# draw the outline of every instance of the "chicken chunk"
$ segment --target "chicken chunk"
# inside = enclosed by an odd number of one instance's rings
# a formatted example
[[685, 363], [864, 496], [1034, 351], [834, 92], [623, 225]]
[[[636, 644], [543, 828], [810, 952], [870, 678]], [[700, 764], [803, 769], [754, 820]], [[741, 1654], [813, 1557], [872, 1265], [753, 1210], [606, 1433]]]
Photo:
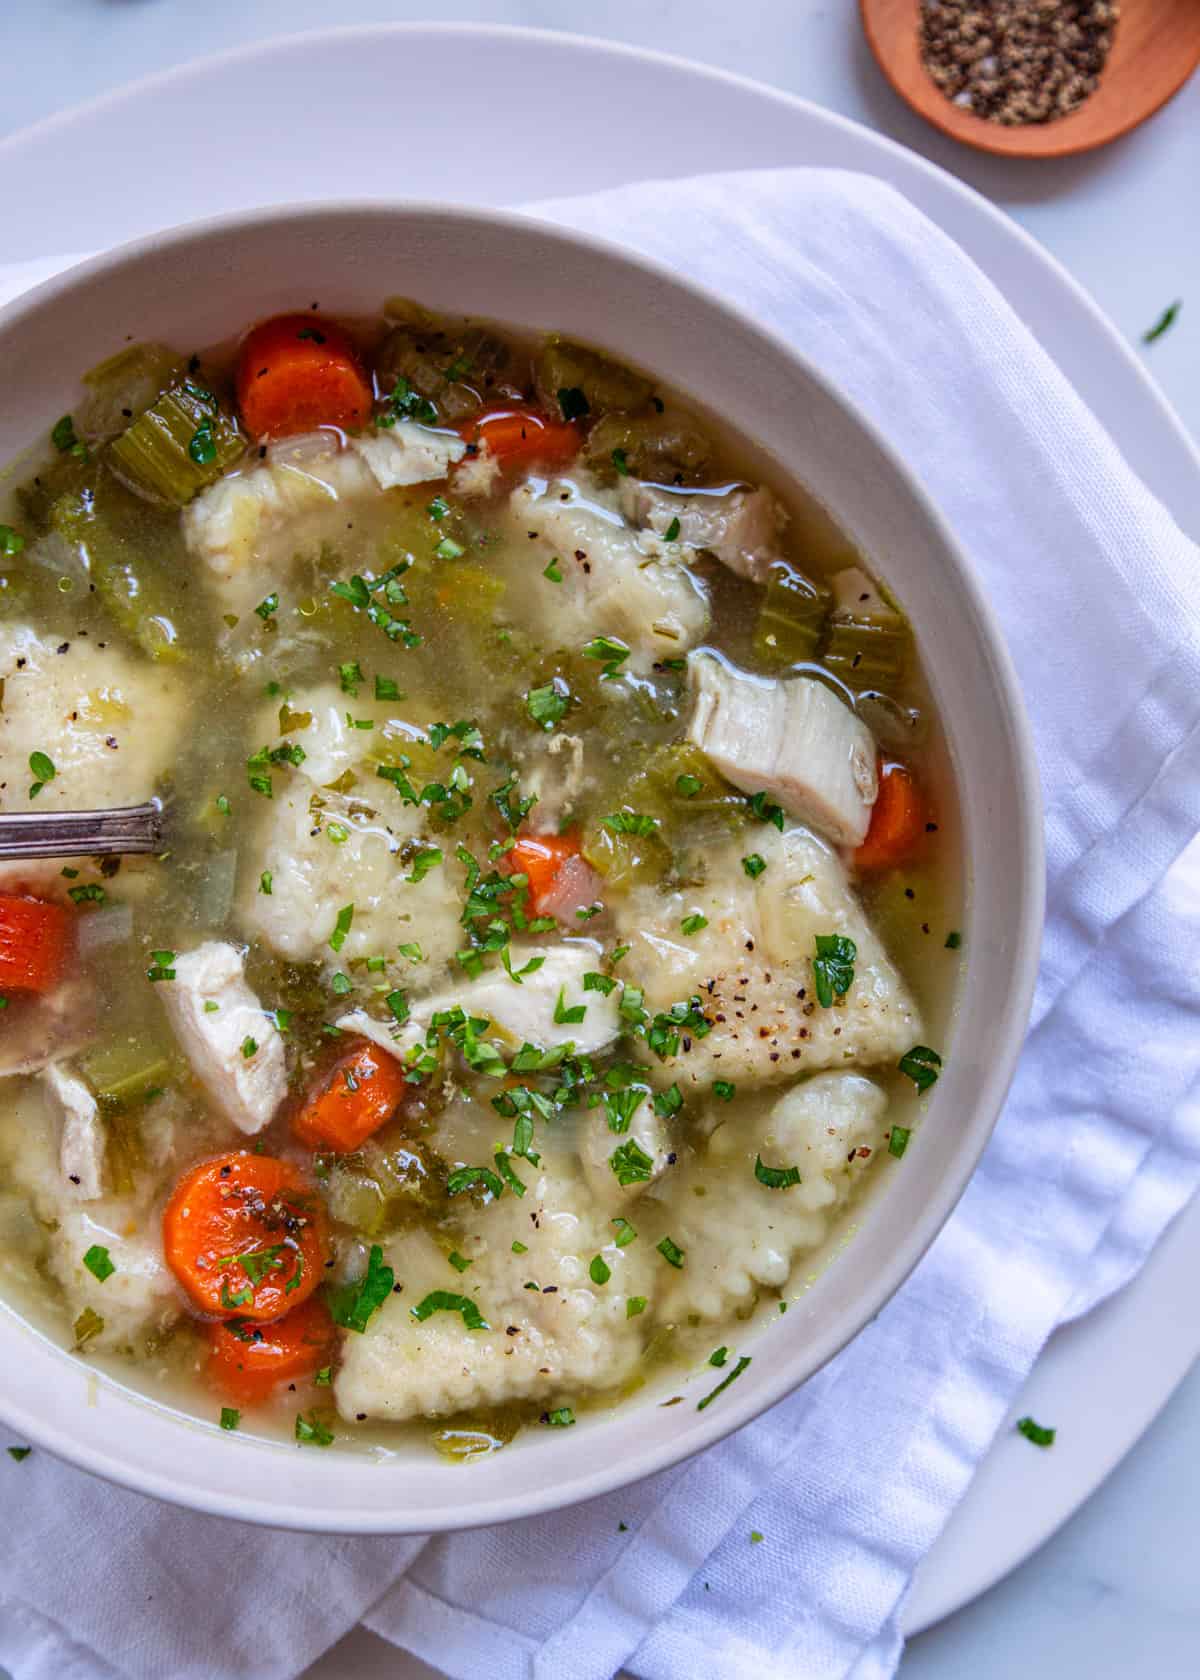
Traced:
[[[470, 1016], [491, 1023], [485, 1034], [506, 1042], [513, 1049], [528, 1041], [548, 1050], [571, 1042], [580, 1055], [593, 1055], [614, 1041], [621, 1029], [615, 994], [583, 990], [584, 974], [598, 969], [602, 949], [595, 941], [579, 939], [552, 945], [511, 947], [510, 962], [515, 974], [540, 957], [542, 965], [515, 984], [504, 969], [494, 970], [456, 989], [413, 1001], [409, 1019], [400, 1027], [374, 1019], [360, 1009], [346, 1014], [336, 1024], [344, 1030], [360, 1033], [402, 1058], [421, 1041], [435, 1014], [460, 1007]], [[585, 1011], [578, 1021], [560, 1018], [578, 1009]]]
[[[655, 1304], [658, 1315], [677, 1322], [697, 1313], [705, 1319], [724, 1319], [751, 1307], [757, 1287], [779, 1288], [785, 1285], [797, 1254], [819, 1247], [828, 1234], [832, 1216], [879, 1154], [884, 1138], [887, 1097], [872, 1081], [857, 1073], [825, 1073], [799, 1084], [749, 1121], [735, 1112], [713, 1133], [706, 1152], [682, 1169], [675, 1199], [662, 1216], [686, 1257], [686, 1265], [661, 1281]], [[799, 1182], [781, 1188], [764, 1185], [754, 1171], [759, 1159], [767, 1168], [799, 1170]]]
[[[460, 1277], [450, 1271], [445, 1255], [425, 1232], [407, 1233], [389, 1244], [386, 1258], [404, 1284], [403, 1293], [389, 1295], [363, 1334], [346, 1333], [334, 1387], [335, 1401], [343, 1417], [399, 1420], [451, 1414], [468, 1408], [607, 1389], [628, 1380], [637, 1366], [642, 1340], [638, 1324], [626, 1317], [626, 1296], [647, 1290], [648, 1261], [642, 1244], [617, 1247], [605, 1215], [593, 1209], [577, 1168], [551, 1143], [543, 1153], [542, 1166], [528, 1175], [526, 1196], [502, 1195], [455, 1236], [455, 1246], [473, 1264]], [[470, 1329], [459, 1311], [438, 1310], [419, 1321], [412, 1310], [436, 1290], [464, 1292], [487, 1327]], [[599, 1253], [611, 1271], [610, 1282], [600, 1287], [589, 1278], [590, 1261]]]
[[539, 572], [551, 559], [558, 559], [564, 579], [560, 587], [552, 592], [529, 591], [530, 609], [545, 613], [545, 627], [562, 645], [583, 644], [599, 633], [622, 639], [632, 650], [622, 670], [645, 674], [657, 659], [680, 656], [703, 637], [709, 625], [709, 607], [702, 583], [689, 572], [683, 557], [656, 543], [648, 553], [617, 510], [614, 499], [577, 474], [577, 479], [532, 480], [515, 490], [509, 503], [512, 528], [535, 547]]
[[738, 575], [758, 583], [766, 581], [771, 567], [779, 558], [779, 542], [787, 521], [787, 513], [768, 489], [740, 487], [715, 491], [676, 491], [627, 478], [621, 483], [620, 506], [628, 519], [662, 537], [677, 526], [673, 540], [696, 550], [705, 550]]
[[410, 421], [400, 421], [393, 427], [350, 440], [349, 446], [365, 462], [381, 490], [446, 479], [452, 465], [462, 460], [467, 446], [455, 433], [435, 430]]
[[804, 677], [778, 680], [750, 676], [712, 655], [697, 654], [688, 659], [695, 697], [688, 735], [729, 781], [746, 792], [763, 791], [790, 813], [841, 846], [856, 847], [864, 840], [879, 787], [875, 744], [868, 727], [819, 680]]
[[53, 1063], [44, 1070], [41, 1077], [59, 1118], [59, 1165], [64, 1184], [77, 1200], [94, 1200], [102, 1195], [105, 1154], [105, 1134], [95, 1097], [80, 1077], [63, 1063]]
[[[922, 1037], [921, 1019], [915, 1001], [857, 901], [837, 853], [807, 830], [795, 827], [782, 834], [768, 824], [754, 831], [753, 846], [766, 866], [753, 881], [741, 870], [741, 856], [750, 849], [745, 835], [710, 847], [708, 884], [665, 892], [643, 886], [611, 900], [620, 941], [631, 947], [621, 966], [622, 977], [643, 988], [645, 1007], [653, 1013], [695, 997], [711, 1029], [705, 1033], [681, 1032], [678, 1051], [660, 1066], [661, 1077], [679, 1082], [685, 1098], [719, 1078], [743, 1085], [768, 1084], [820, 1069], [892, 1063]], [[841, 935], [855, 944], [854, 980], [844, 997], [823, 1008], [816, 999], [813, 968], [816, 935]], [[692, 936], [680, 936], [681, 919], [699, 910], [708, 924]]]
[[232, 944], [213, 941], [174, 959], [175, 978], [158, 988], [178, 1040], [193, 1069], [222, 1113], [244, 1134], [258, 1133], [269, 1123], [286, 1094], [286, 1068], [282, 1039], [272, 1015], [265, 1010], [244, 979], [244, 957]]

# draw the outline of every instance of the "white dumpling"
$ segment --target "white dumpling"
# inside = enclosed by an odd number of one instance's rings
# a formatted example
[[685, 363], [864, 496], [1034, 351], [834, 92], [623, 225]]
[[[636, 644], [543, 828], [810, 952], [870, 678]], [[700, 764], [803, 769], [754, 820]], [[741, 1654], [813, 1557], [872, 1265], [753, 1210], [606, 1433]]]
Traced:
[[[750, 1124], [734, 1109], [710, 1138], [706, 1153], [671, 1177], [672, 1200], [659, 1216], [674, 1242], [685, 1252], [682, 1269], [666, 1268], [657, 1277], [652, 1303], [657, 1317], [679, 1322], [693, 1313], [715, 1321], [746, 1310], [759, 1287], [782, 1288], [798, 1254], [817, 1248], [829, 1233], [831, 1217], [879, 1152], [884, 1139], [885, 1093], [868, 1078], [856, 1073], [826, 1073], [798, 1084]], [[766, 1187], [754, 1174], [759, 1157], [768, 1168], [798, 1168], [801, 1181], [786, 1188]], [[646, 1224], [646, 1202], [638, 1224]]]
[[[363, 1333], [345, 1332], [333, 1393], [342, 1416], [402, 1421], [423, 1416], [443, 1416], [475, 1407], [584, 1394], [617, 1386], [633, 1374], [643, 1342], [637, 1321], [626, 1316], [627, 1296], [645, 1292], [648, 1259], [638, 1246], [617, 1247], [613, 1227], [592, 1208], [589, 1195], [569, 1157], [548, 1145], [538, 1170], [516, 1161], [528, 1188], [522, 1198], [508, 1192], [488, 1206], [463, 1212], [465, 1228], [454, 1236], [455, 1247], [472, 1264], [460, 1274], [428, 1234], [413, 1231], [387, 1245], [387, 1260], [403, 1284], [402, 1293], [390, 1295]], [[488, 1329], [470, 1329], [459, 1312], [438, 1311], [419, 1323], [411, 1309], [436, 1289], [465, 1295], [487, 1321]], [[611, 1273], [603, 1286], [592, 1279], [589, 1267], [599, 1254]]]
[[[661, 893], [655, 888], [637, 889], [611, 901], [621, 941], [632, 947], [621, 965], [622, 978], [644, 988], [646, 1008], [653, 1013], [695, 996], [712, 1028], [705, 1036], [683, 1034], [679, 1051], [660, 1070], [684, 1089], [708, 1086], [714, 1078], [749, 1084], [775, 1083], [817, 1069], [892, 1063], [923, 1036], [916, 1001], [859, 904], [836, 852], [805, 829], [793, 828], [782, 834], [769, 824], [709, 848], [709, 876], [704, 886]], [[845, 998], [826, 1008], [817, 1002], [812, 965], [817, 934], [848, 937], [857, 949], [853, 983]], [[741, 856], [753, 848], [766, 865], [753, 881], [742, 870]], [[707, 916], [707, 926], [690, 937], [680, 933], [681, 920], [697, 911]]]

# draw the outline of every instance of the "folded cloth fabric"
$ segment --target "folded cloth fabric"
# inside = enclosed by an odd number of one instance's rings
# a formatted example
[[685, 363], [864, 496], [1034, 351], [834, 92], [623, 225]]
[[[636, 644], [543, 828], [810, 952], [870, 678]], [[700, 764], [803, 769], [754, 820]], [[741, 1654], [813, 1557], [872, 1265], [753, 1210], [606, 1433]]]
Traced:
[[494, 1530], [413, 1542], [279, 1535], [167, 1509], [38, 1456], [4, 1471], [4, 1508], [22, 1543], [0, 1561], [0, 1658], [23, 1680], [237, 1678], [286, 1680], [357, 1620], [461, 1680], [607, 1680], [621, 1666], [645, 1680], [882, 1680], [899, 1660], [898, 1616], [914, 1569], [943, 1526], [1050, 1331], [1127, 1281], [1200, 1180], [1200, 976], [1193, 958], [1200, 921], [1197, 858], [1182, 855], [1200, 824], [1200, 558], [1010, 309], [958, 248], [884, 184], [836, 171], [784, 171], [655, 184], [537, 208], [536, 213], [626, 242], [705, 282], [797, 345], [894, 440], [960, 537], [1003, 621], [1032, 715], [1047, 803], [1049, 905], [1044, 957], [1028, 1046], [998, 1131], [957, 1212], [909, 1283], [871, 1326], [800, 1392], [704, 1456], [588, 1506]]

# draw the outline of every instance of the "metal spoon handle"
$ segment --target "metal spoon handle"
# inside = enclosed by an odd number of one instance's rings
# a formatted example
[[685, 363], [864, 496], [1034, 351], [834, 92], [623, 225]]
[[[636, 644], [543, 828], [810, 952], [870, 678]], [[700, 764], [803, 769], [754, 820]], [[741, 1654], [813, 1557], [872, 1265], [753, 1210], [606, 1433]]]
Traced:
[[110, 810], [0, 813], [0, 860], [59, 857], [95, 854], [150, 854], [163, 849], [163, 809], [160, 800], [154, 799], [140, 805]]

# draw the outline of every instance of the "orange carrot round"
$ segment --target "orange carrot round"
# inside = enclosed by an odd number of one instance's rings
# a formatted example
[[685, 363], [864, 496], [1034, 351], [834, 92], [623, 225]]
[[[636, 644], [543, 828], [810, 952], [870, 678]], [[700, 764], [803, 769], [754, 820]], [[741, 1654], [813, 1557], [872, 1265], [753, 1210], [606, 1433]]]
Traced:
[[172, 1271], [197, 1308], [208, 1314], [259, 1321], [275, 1320], [306, 1300], [322, 1280], [328, 1251], [326, 1218], [320, 1197], [293, 1164], [278, 1158], [237, 1151], [199, 1162], [180, 1178], [166, 1206], [163, 1222], [164, 1252]]
[[314, 1149], [329, 1149], [344, 1153], [352, 1152], [391, 1118], [410, 1090], [398, 1059], [364, 1038], [335, 1062], [332, 1068], [323, 1074], [292, 1121], [292, 1131], [299, 1141]]
[[541, 913], [539, 903], [551, 890], [560, 869], [572, 858], [580, 855], [579, 833], [572, 831], [561, 835], [526, 835], [519, 838], [505, 855], [502, 866], [508, 874], [523, 873], [528, 877], [529, 887], [528, 908], [536, 915]]
[[60, 905], [28, 897], [0, 894], [0, 992], [17, 991], [41, 993], [50, 989], [61, 976], [70, 949], [72, 924], [70, 913]]
[[313, 1297], [275, 1322], [259, 1325], [239, 1321], [210, 1323], [206, 1328], [209, 1347], [208, 1376], [223, 1396], [244, 1407], [263, 1403], [280, 1383], [307, 1378], [330, 1362], [334, 1331], [329, 1312], [319, 1297]]
[[246, 428], [256, 437], [282, 438], [329, 425], [355, 431], [366, 425], [372, 413], [373, 390], [360, 364], [352, 341], [338, 325], [313, 313], [277, 316], [255, 327], [244, 340], [239, 353], [236, 377], [237, 402]]
[[853, 856], [856, 867], [861, 873], [876, 873], [896, 867], [910, 859], [924, 837], [927, 812], [920, 790], [910, 770], [899, 761], [880, 762], [879, 790], [866, 837]]
[[523, 469], [538, 465], [553, 468], [566, 467], [576, 458], [582, 442], [581, 432], [574, 423], [548, 419], [531, 407], [516, 405], [486, 411], [461, 427], [460, 434], [468, 444], [484, 447], [504, 468]]

